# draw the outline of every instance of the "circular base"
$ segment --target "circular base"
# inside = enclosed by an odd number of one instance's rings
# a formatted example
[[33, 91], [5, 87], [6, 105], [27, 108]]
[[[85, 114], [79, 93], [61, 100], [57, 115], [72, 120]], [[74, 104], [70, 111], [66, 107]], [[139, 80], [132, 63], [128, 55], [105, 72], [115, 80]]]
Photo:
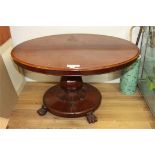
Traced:
[[50, 88], [51, 89], [47, 90], [43, 98], [44, 105], [47, 107], [48, 111], [55, 115], [65, 117], [77, 117], [86, 116], [89, 112], [93, 112], [94, 111], [99, 107], [101, 100], [101, 95], [99, 91], [94, 87], [88, 84], [84, 83], [82, 87], [82, 88], [79, 89], [75, 91], [67, 91], [58, 85], [55, 86]]

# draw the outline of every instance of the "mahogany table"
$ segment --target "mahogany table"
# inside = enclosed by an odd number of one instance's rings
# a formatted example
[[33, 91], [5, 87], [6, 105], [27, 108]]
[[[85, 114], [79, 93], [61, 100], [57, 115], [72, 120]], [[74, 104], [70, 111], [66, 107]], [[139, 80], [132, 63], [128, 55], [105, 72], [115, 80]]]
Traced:
[[47, 111], [58, 116], [67, 117], [77, 117], [86, 116], [89, 123], [93, 123], [97, 121], [96, 117], [93, 113], [99, 106], [101, 102], [101, 94], [96, 88], [91, 85], [87, 83], [83, 83], [82, 78], [83, 75], [88, 75], [101, 74], [111, 72], [115, 70], [121, 69], [131, 64], [137, 59], [139, 55], [139, 51], [137, 47], [129, 41], [109, 36], [90, 34], [63, 34], [61, 35], [56, 35], [48, 36], [30, 40], [22, 43], [18, 45], [13, 49], [11, 53], [12, 57], [16, 64], [24, 68], [32, 71], [41, 73], [54, 75], [61, 76], [60, 83], [46, 91], [43, 98], [43, 104], [41, 108], [37, 111], [39, 115], [45, 115]]

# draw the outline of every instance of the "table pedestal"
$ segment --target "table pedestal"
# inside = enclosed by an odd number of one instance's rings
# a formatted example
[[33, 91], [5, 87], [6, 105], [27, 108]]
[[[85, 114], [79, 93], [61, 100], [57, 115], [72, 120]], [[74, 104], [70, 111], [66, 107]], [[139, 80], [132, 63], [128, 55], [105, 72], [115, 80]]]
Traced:
[[44, 116], [48, 111], [55, 115], [63, 117], [68, 117], [72, 118], [77, 117], [86, 116], [87, 119], [89, 123], [93, 123], [97, 121], [97, 120], [96, 116], [92, 113], [99, 107], [101, 100], [101, 95], [99, 91], [94, 87], [89, 84], [85, 83], [83, 83], [82, 78], [81, 76], [62, 76], [59, 84], [47, 90], [43, 98], [43, 104], [41, 108], [37, 111], [39, 115]]

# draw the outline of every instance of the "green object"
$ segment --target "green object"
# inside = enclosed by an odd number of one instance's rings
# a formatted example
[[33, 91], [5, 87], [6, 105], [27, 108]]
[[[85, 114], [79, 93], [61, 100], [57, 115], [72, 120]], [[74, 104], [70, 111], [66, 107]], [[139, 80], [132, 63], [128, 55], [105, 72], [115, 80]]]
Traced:
[[149, 76], [149, 77], [146, 78], [147, 84], [149, 90], [154, 90], [155, 88], [155, 79], [154, 78]]
[[140, 59], [137, 59], [135, 62], [128, 67], [122, 70], [122, 75], [120, 79], [120, 89], [123, 94], [128, 95], [133, 95], [136, 91], [137, 86], [138, 78], [139, 71]]

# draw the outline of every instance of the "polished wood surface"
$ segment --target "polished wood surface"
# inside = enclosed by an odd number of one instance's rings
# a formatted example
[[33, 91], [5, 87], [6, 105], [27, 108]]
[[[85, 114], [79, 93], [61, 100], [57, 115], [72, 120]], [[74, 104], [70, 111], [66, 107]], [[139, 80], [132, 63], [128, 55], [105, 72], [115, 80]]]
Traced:
[[46, 91], [43, 97], [43, 104], [41, 108], [37, 111], [39, 115], [44, 116], [47, 112], [51, 112], [53, 114], [58, 115], [56, 116], [67, 117], [72, 118], [86, 116], [88, 122], [91, 123], [95, 123], [97, 120], [97, 118], [93, 113], [99, 106], [101, 102], [101, 93], [94, 87], [89, 84], [85, 83], [83, 83], [82, 78], [81, 76], [63, 76], [61, 79], [60, 83], [52, 87]]
[[11, 52], [13, 60], [19, 65], [25, 68], [30, 70], [47, 74], [61, 75], [62, 79], [59, 84], [49, 89], [45, 94], [43, 98], [43, 104], [41, 108], [37, 111], [39, 115], [44, 116], [48, 111], [54, 114], [59, 116], [68, 117], [75, 117], [86, 116], [88, 122], [93, 123], [97, 121], [96, 116], [92, 113], [99, 107], [101, 100], [101, 95], [99, 91], [91, 85], [83, 83], [81, 75], [99, 74], [119, 69], [129, 65], [137, 59], [139, 55], [139, 51], [137, 47], [133, 44], [128, 41], [121, 39], [113, 37], [100, 35], [88, 34], [65, 34], [61, 35], [57, 35], [44, 37], [31, 40], [23, 43], [15, 47]]
[[68, 117], [77, 117], [86, 116], [88, 122], [93, 123], [97, 121], [97, 117], [92, 113], [99, 107], [101, 100], [101, 95], [99, 91], [94, 87], [88, 84], [82, 83], [82, 75], [99, 74], [113, 71], [127, 66], [132, 63], [137, 59], [139, 55], [139, 51], [137, 47], [129, 41], [109, 36], [89, 34], [64, 34], [62, 35], [57, 35], [44, 37], [31, 40], [23, 43], [15, 47], [11, 52], [13, 60], [19, 65], [25, 68], [30, 70], [47, 74], [61, 75], [62, 79], [59, 84], [49, 89], [45, 94], [43, 98], [43, 104], [41, 108], [37, 111], [39, 115], [44, 116], [48, 111], [54, 114], [59, 116]]
[[22, 92], [19, 96], [19, 99], [16, 108], [13, 112], [11, 116], [8, 124], [9, 128], [48, 128], [87, 128], [102, 128], [100, 129], [109, 128], [122, 128], [129, 129], [127, 128], [134, 129], [146, 129], [155, 128], [155, 120], [152, 115], [148, 107], [138, 90], [135, 95], [131, 96], [126, 96], [120, 93], [118, 84], [91, 84], [94, 86], [101, 92], [103, 100], [102, 100], [100, 108], [96, 112], [95, 110], [95, 114], [99, 119], [99, 121], [93, 124], [88, 124], [85, 117], [74, 118], [70, 118], [58, 117], [49, 113], [43, 117], [38, 116], [36, 111], [42, 104], [42, 98], [45, 91], [49, 89], [51, 85], [55, 86], [55, 83], [51, 84], [51, 83], [34, 83], [28, 82], [25, 86]]
[[0, 45], [4, 44], [9, 38], [11, 38], [10, 30], [9, 26], [0, 26]]
[[137, 59], [139, 55], [139, 51], [137, 47], [129, 41], [114, 37], [101, 35], [89, 34], [64, 34], [60, 35], [56, 35], [39, 38], [30, 40], [23, 43], [15, 47], [12, 51], [12, 56], [15, 62], [19, 65], [27, 69], [32, 71], [39, 72], [47, 74], [60, 75], [85, 75], [100, 74], [113, 71], [124, 67], [129, 65]]

